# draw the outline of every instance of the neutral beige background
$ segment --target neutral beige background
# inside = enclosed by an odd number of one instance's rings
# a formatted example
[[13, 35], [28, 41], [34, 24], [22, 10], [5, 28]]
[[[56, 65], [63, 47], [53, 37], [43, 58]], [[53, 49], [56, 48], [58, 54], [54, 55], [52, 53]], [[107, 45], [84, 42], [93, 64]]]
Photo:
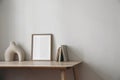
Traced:
[[[69, 55], [71, 60], [76, 60], [83, 59], [85, 63], [93, 69], [98, 74], [92, 75], [90, 75], [92, 71], [87, 72], [87, 69], [84, 69], [85, 67], [82, 68], [84, 76], [89, 79], [85, 79], [87, 80], [97, 80], [96, 77], [99, 80], [120, 80], [120, 60], [119, 62], [120, 54], [120, 35], [119, 37], [120, 31], [120, 0], [0, 0], [0, 54], [1, 58], [0, 59], [3, 60], [4, 51], [8, 46], [10, 41], [15, 41], [18, 43], [25, 49], [27, 57], [25, 58], [28, 60], [30, 59], [31, 43], [31, 34], [36, 33], [50, 33], [54, 34], [53, 45], [54, 48], [53, 53], [53, 58], [55, 58], [56, 52], [57, 49], [59, 45], [64, 44], [68, 45], [69, 47]], [[54, 76], [57, 72], [53, 72]], [[48, 77], [50, 77], [49, 74]]]

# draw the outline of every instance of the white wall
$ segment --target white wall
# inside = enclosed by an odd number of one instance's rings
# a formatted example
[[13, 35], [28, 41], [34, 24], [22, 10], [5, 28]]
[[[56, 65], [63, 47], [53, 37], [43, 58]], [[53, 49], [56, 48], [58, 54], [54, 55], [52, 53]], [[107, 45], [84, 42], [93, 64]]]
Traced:
[[7, 45], [8, 47], [8, 43], [5, 42], [8, 42], [9, 36], [10, 35], [8, 35], [10, 31], [9, 30], [9, 25], [8, 27], [9, 23], [8, 21], [9, 17], [8, 15], [9, 15], [8, 11], [9, 13], [8, 9], [9, 11], [9, 5], [8, 5], [5, 3], [3, 3], [3, 0], [0, 0], [0, 60], [3, 60], [4, 52], [4, 51], [6, 48]]
[[3, 15], [5, 20], [2, 20], [4, 24], [0, 26], [1, 39], [0, 43], [3, 45], [0, 45], [1, 55], [2, 55], [6, 47], [8, 46], [9, 42], [13, 40], [17, 42], [23, 46], [26, 51], [27, 56], [27, 60], [31, 59], [30, 58], [31, 44], [31, 34], [36, 33], [50, 33], [54, 34], [54, 54], [53, 58], [54, 57], [58, 46], [62, 44], [65, 44], [69, 46], [69, 51], [70, 59], [73, 60], [77, 60], [82, 59], [90, 66], [105, 80], [120, 80], [120, 68], [119, 70], [120, 64], [119, 60], [120, 54], [120, 35], [119, 37], [120, 31], [120, 0], [1, 0], [0, 4], [0, 8], [2, 5], [2, 9], [4, 13]]

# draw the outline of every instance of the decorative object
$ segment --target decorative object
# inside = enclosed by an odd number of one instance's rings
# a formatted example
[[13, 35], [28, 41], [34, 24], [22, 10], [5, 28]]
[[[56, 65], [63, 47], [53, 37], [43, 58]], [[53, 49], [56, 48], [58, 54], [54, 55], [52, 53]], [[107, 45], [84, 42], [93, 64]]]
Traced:
[[32, 55], [32, 57], [31, 55], [32, 60], [51, 60], [51, 49], [52, 51], [51, 47], [52, 39], [51, 41], [52, 37], [52, 34], [32, 34], [32, 52], [31, 50]]
[[56, 61], [62, 62], [63, 61], [69, 61], [68, 55], [67, 46], [65, 45], [60, 45], [62, 46], [58, 48], [57, 54]]
[[18, 56], [18, 60], [21, 61], [23, 61], [25, 57], [23, 49], [21, 48], [17, 45], [16, 44], [15, 42], [10, 42], [10, 44], [8, 48], [6, 49], [5, 54], [5, 61], [9, 62], [7, 61], [13, 61], [15, 58], [15, 56]]

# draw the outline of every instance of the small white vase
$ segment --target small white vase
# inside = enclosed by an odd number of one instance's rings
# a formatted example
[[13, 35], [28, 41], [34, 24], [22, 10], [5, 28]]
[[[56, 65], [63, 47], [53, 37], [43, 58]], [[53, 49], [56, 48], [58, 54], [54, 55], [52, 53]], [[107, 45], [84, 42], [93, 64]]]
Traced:
[[4, 57], [5, 57], [5, 61], [9, 62], [7, 61], [13, 61], [15, 53], [16, 55], [17, 53], [18, 59], [19, 61], [23, 61], [25, 57], [25, 54], [23, 49], [18, 46], [17, 46], [15, 42], [10, 42], [10, 44], [8, 48], [6, 49]]

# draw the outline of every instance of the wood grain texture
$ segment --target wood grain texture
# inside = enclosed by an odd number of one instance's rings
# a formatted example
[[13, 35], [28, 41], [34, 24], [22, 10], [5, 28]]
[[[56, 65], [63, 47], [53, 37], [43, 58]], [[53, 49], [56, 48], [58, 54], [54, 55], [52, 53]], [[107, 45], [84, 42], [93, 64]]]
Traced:
[[66, 70], [61, 70], [61, 80], [67, 80], [66, 77], [67, 77], [66, 74]]
[[[38, 72], [41, 72], [38, 70], [43, 70], [43, 67], [46, 71], [46, 69], [50, 69], [48, 71], [52, 69], [54, 70], [56, 69], [62, 71], [60, 72], [61, 74], [61, 79], [59, 80], [67, 80], [66, 77], [67, 79], [66, 73], [67, 69], [73, 69], [75, 78], [75, 80], [79, 80], [79, 74], [77, 73], [78, 69], [77, 66], [83, 61], [75, 61], [63, 62], [49, 61], [25, 61], [21, 62], [17, 61], [14, 61], [10, 62], [0, 62], [0, 70], [5, 70], [5, 72], [5, 73], [13, 71], [13, 74], [15, 70], [16, 71], [16, 74], [9, 75], [5, 74], [4, 73], [3, 71], [2, 74], [4, 77], [1, 78], [8, 78], [4, 80], [8, 80], [12, 79], [13, 80], [11, 76], [17, 75], [15, 76], [19, 75], [17, 73], [21, 73], [19, 72], [24, 70], [31, 71], [32, 71], [32, 74], [34, 70]], [[20, 79], [24, 79], [29, 78], [23, 75], [22, 76], [24, 77], [19, 77]], [[33, 80], [33, 78], [33, 77], [29, 79], [28, 80], [32, 79]], [[38, 78], [36, 79], [35, 77], [34, 79], [39, 80]], [[36, 75], [38, 76], [37, 72]], [[30, 75], [29, 73], [28, 75]], [[10, 79], [9, 78], [10, 76]]]
[[63, 62], [49, 61], [25, 61], [21, 62], [15, 61], [11, 61], [13, 62], [0, 62], [0, 68], [6, 68], [4, 67], [13, 68], [26, 68], [24, 67], [31, 68], [71, 68], [76, 65], [81, 63], [81, 61], [77, 61]]
[[80, 80], [79, 71], [79, 65], [77, 65], [73, 67], [73, 70], [74, 80]]

